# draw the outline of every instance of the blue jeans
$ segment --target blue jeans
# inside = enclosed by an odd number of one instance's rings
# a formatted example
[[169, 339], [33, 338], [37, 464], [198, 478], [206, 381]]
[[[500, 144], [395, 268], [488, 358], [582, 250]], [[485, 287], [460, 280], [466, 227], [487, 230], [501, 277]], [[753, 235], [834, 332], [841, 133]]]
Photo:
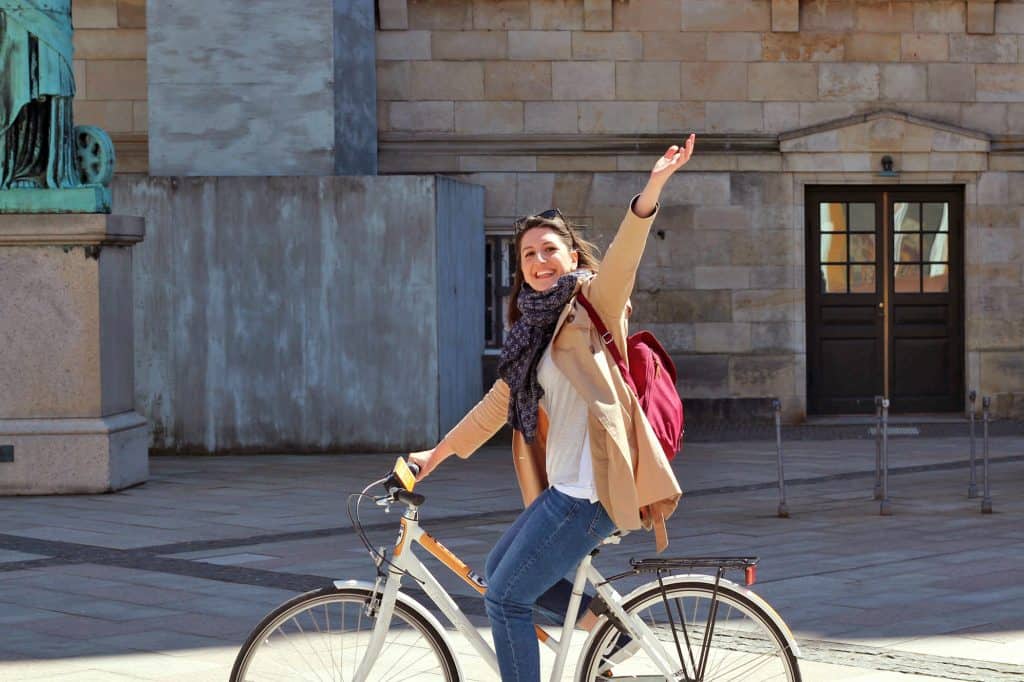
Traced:
[[[581, 560], [615, 530], [615, 526], [601, 504], [570, 496], [550, 487], [542, 493], [515, 521], [493, 548], [486, 562], [485, 575], [488, 587], [485, 596], [485, 606], [491, 625], [502, 682], [538, 682], [540, 678], [539, 647], [534, 628], [533, 609], [536, 604], [564, 621], [573, 585], [564, 576], [576, 568]], [[590, 601], [585, 597], [581, 609]]]

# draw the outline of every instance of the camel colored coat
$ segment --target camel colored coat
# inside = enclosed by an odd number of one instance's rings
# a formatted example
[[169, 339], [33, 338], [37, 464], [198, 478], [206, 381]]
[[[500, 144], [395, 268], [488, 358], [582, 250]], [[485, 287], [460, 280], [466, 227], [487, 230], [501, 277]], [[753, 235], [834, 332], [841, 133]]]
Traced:
[[[552, 342], [552, 359], [589, 407], [588, 423], [595, 484], [598, 498], [620, 530], [644, 528], [654, 530], [659, 553], [668, 545], [665, 522], [675, 509], [682, 492], [663, 451], [633, 393], [621, 375], [584, 308], [573, 299], [564, 308], [558, 320]], [[645, 220], [634, 213], [631, 206], [606, 253], [597, 275], [579, 285], [602, 318], [624, 356], [628, 332], [627, 306], [648, 234], [656, 213]], [[458, 456], [468, 457], [507, 422], [510, 387], [499, 378], [486, 395], [444, 438]], [[545, 461], [547, 418], [541, 409], [538, 421], [538, 433], [533, 444], [528, 444], [520, 431], [513, 432], [514, 463], [524, 502], [527, 506], [548, 486]]]

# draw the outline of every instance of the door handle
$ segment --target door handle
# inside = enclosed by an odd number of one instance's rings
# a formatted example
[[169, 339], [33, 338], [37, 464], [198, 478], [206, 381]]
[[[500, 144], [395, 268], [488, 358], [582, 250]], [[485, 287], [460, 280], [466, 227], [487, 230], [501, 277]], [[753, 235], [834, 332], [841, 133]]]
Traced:
[[878, 315], [880, 316], [884, 316], [885, 312], [885, 306], [884, 302], [879, 302], [878, 305]]

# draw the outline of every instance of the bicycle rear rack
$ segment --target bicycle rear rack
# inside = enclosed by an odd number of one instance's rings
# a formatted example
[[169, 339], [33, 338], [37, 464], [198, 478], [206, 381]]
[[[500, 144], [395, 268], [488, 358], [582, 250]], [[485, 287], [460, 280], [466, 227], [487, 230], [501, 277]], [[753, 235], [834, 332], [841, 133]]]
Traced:
[[631, 559], [630, 564], [633, 569], [630, 573], [657, 573], [659, 577], [663, 574], [683, 570], [689, 571], [703, 569], [714, 569], [717, 575], [717, 580], [721, 578], [727, 570], [744, 570], [745, 583], [748, 587], [756, 582], [756, 566], [759, 560], [757, 557], [678, 557], [676, 558], [657, 558]]

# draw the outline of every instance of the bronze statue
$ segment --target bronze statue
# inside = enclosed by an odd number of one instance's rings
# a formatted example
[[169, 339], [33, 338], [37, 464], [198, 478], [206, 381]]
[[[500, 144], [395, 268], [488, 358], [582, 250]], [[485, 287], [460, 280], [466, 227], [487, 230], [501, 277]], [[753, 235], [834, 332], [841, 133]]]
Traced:
[[[82, 200], [83, 194], [43, 195], [21, 192], [15, 197], [4, 197], [4, 190], [65, 190], [87, 187], [100, 189], [109, 183], [113, 168], [113, 149], [107, 136], [99, 129], [87, 126], [76, 129], [73, 124], [72, 103], [75, 92], [73, 64], [71, 0], [0, 0], [0, 212], [9, 212], [20, 207], [26, 211], [103, 211], [103, 206], [90, 208], [91, 202]], [[101, 191], [87, 193], [99, 197]]]

